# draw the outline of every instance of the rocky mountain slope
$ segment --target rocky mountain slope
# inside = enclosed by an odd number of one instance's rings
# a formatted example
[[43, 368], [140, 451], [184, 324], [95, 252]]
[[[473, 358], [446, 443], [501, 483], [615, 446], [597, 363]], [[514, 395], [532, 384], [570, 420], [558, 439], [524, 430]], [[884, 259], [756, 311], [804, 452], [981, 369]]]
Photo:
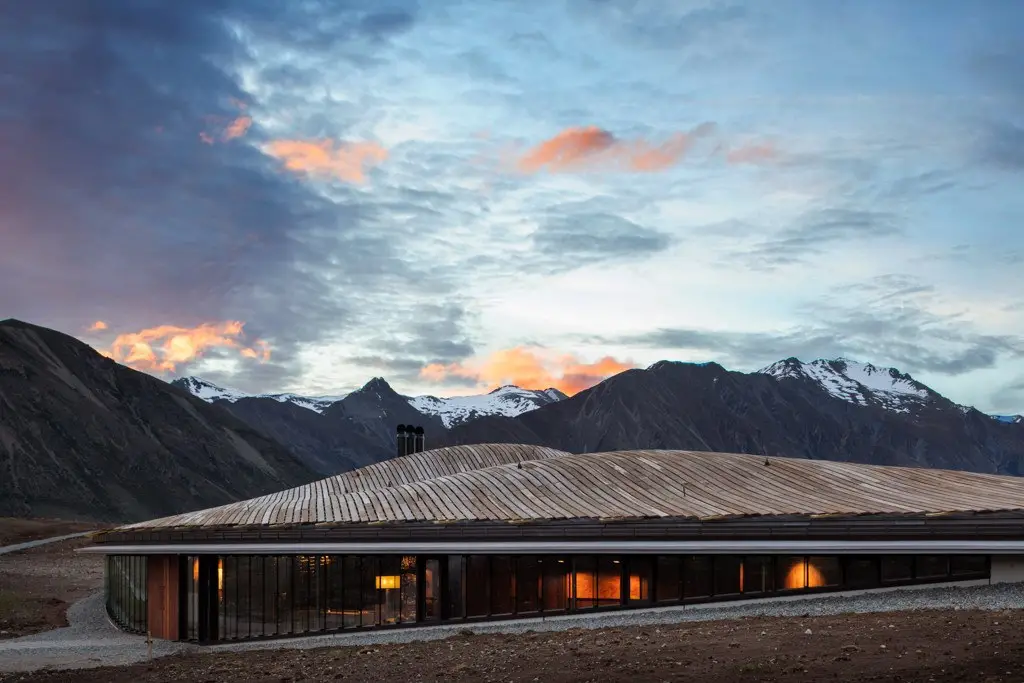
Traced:
[[489, 417], [462, 424], [443, 435], [444, 445], [500, 441], [540, 444], [578, 453], [639, 448], [675, 448], [728, 451], [894, 465], [912, 465], [1015, 474], [1024, 474], [1024, 429], [958, 405], [897, 370], [876, 367], [841, 359], [808, 363], [789, 358], [753, 374], [731, 372], [714, 363], [697, 364], [662, 361], [644, 369], [626, 371], [572, 397], [513, 418]]
[[0, 515], [129, 521], [207, 507], [290, 487], [312, 480], [316, 474], [295, 454], [224, 410], [186, 394], [149, 375], [121, 366], [68, 335], [14, 320], [0, 321]]

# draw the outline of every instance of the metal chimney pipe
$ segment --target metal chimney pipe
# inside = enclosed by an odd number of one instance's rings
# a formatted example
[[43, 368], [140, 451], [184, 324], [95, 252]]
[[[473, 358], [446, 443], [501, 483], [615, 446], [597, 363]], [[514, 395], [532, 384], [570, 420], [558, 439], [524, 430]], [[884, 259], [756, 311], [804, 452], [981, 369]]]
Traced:
[[[397, 456], [401, 457], [407, 454], [407, 440], [406, 425], [400, 423], [397, 427], [396, 439], [397, 445]], [[411, 425], [409, 429], [411, 430]]]
[[424, 451], [425, 443], [425, 434], [424, 430], [422, 426], [416, 426], [415, 431], [415, 452], [419, 453]]

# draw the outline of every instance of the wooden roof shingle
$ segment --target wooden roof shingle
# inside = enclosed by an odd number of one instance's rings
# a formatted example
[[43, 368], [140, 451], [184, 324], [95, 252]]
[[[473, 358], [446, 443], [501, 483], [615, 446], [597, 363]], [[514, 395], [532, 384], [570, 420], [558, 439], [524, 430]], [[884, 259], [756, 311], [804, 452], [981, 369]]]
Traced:
[[763, 456], [672, 450], [571, 454], [544, 447], [502, 444], [447, 447], [389, 460], [300, 487], [249, 500], [120, 527], [124, 530], [271, 524], [345, 524], [424, 521], [535, 521], [577, 519], [685, 518], [706, 519], [726, 516], [912, 514], [1024, 511], [1024, 478], [953, 471], [879, 466], [819, 460], [772, 458], [767, 465]]

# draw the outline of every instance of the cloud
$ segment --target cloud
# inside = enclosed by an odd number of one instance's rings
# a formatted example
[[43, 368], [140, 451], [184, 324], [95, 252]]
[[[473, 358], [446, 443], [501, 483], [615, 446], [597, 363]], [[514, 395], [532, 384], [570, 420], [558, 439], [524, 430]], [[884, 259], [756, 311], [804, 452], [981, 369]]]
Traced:
[[90, 332], [102, 331], [108, 329], [108, 324], [101, 320], [97, 320], [88, 328]]
[[622, 217], [609, 213], [578, 211], [572, 210], [558, 216], [559, 207], [553, 207], [551, 214], [531, 236], [532, 245], [537, 253], [538, 265], [549, 271], [559, 272], [598, 262], [646, 256], [662, 251], [672, 245], [672, 238], [669, 234], [645, 227]]
[[775, 145], [770, 143], [758, 143], [732, 148], [726, 152], [726, 159], [728, 163], [735, 164], [760, 164], [769, 162], [775, 160], [779, 157], [779, 152]]
[[[228, 121], [219, 135], [219, 140], [225, 142], [242, 137], [247, 133], [252, 125], [253, 120], [250, 116], [244, 115], [240, 115]], [[218, 139], [217, 135], [204, 130], [199, 133], [199, 137], [202, 142], [209, 145], [213, 145]], [[232, 105], [244, 107], [245, 105], [232, 98]], [[223, 117], [208, 117], [214, 122], [224, 121]]]
[[997, 335], [981, 332], [963, 311], [946, 311], [934, 288], [904, 275], [886, 275], [863, 282], [833, 287], [825, 297], [799, 307], [798, 312], [804, 321], [784, 328], [761, 332], [708, 330], [682, 327], [657, 329], [646, 333], [609, 338], [586, 339], [587, 343], [624, 344], [701, 355], [715, 359], [730, 367], [754, 369], [786, 357], [795, 356], [805, 360], [843, 356], [864, 359], [874, 363], [890, 363], [904, 371], [956, 376], [994, 367], [1003, 359], [1024, 359], [1024, 338], [1012, 335]]
[[586, 363], [573, 354], [555, 355], [542, 350], [522, 347], [515, 347], [495, 352], [484, 359], [467, 363], [430, 364], [422, 368], [419, 375], [427, 381], [441, 383], [457, 380], [469, 380], [481, 387], [492, 389], [505, 384], [514, 384], [523, 388], [540, 390], [555, 387], [569, 396], [591, 387], [613, 375], [636, 366], [631, 361], [620, 361], [610, 356], [605, 356], [592, 363]]
[[282, 161], [287, 169], [312, 175], [331, 176], [346, 182], [361, 183], [365, 180], [365, 167], [376, 165], [384, 161], [388, 155], [387, 150], [375, 142], [339, 142], [336, 147], [334, 140], [275, 140], [268, 143], [264, 149], [270, 155]]
[[243, 323], [239, 321], [228, 321], [219, 323], [207, 323], [191, 328], [169, 325], [163, 325], [131, 333], [120, 333], [108, 348], [100, 352], [118, 362], [138, 370], [156, 373], [172, 373], [182, 364], [197, 360], [209, 349], [221, 348], [235, 350], [243, 357], [263, 362], [270, 361], [271, 351], [269, 343], [258, 339], [248, 345], [244, 342]]
[[[82, 317], [115, 319], [126, 329], [149, 329], [169, 319], [188, 329], [212, 320], [242, 319], [253, 336], [274, 339], [274, 360], [245, 369], [247, 380], [285, 382], [304, 372], [295, 355], [301, 346], [331, 337], [339, 327], [353, 325], [381, 288], [393, 290], [407, 273], [402, 247], [381, 228], [386, 218], [363, 198], [340, 190], [327, 195], [292, 173], [280, 173], [279, 162], [260, 151], [264, 115], [272, 126], [281, 111], [304, 111], [305, 101], [291, 89], [262, 88], [256, 55], [286, 54], [303, 64], [310, 54], [356, 70], [368, 49], [384, 50], [394, 33], [407, 31], [416, 15], [384, 2], [368, 10], [362, 2], [287, 3], [222, 0], [162, 3], [110, 0], [84, 11], [77, 0], [12, 3], [0, 24], [0, 59], [4, 63], [0, 125], [0, 311], [58, 329], [80, 329]], [[357, 119], [335, 115], [331, 135], [344, 139]], [[206, 145], [199, 136], [204, 131], [214, 143], [243, 132], [254, 144]], [[304, 140], [321, 136], [301, 120], [287, 124]], [[253, 386], [239, 377], [238, 386]]]
[[873, 209], [832, 208], [811, 210], [802, 216], [797, 226], [779, 231], [743, 250], [734, 251], [732, 255], [740, 257], [755, 268], [770, 269], [803, 262], [811, 256], [823, 253], [830, 247], [843, 242], [894, 237], [903, 233], [895, 215], [887, 212]]
[[1017, 379], [999, 388], [992, 396], [992, 402], [995, 414], [1024, 414], [1024, 377], [1018, 377]]
[[664, 142], [656, 143], [640, 139], [626, 140], [617, 138], [611, 133], [595, 126], [568, 128], [523, 153], [516, 162], [517, 169], [524, 173], [537, 173], [543, 171], [555, 173], [570, 173], [588, 171], [651, 172], [665, 170], [679, 163], [691, 149], [695, 141], [708, 135], [715, 129], [712, 123], [704, 123], [685, 133], [677, 133]]
[[252, 124], [252, 117], [242, 115], [236, 118], [226, 127], [224, 134], [224, 138], [229, 140], [241, 137], [248, 131]]

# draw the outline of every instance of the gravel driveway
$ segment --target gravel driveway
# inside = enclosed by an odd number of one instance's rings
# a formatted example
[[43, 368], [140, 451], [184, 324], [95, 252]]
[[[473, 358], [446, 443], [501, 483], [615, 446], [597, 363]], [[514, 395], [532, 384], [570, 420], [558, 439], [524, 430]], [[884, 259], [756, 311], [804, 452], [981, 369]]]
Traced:
[[[204, 647], [156, 640], [153, 645], [154, 657], [180, 652], [202, 650], [207, 652], [276, 649], [301, 649], [334, 646], [357, 646], [443, 639], [471, 629], [476, 634], [538, 632], [585, 628], [607, 628], [716, 620], [760, 616], [802, 617], [931, 609], [965, 610], [970, 609], [995, 610], [1024, 608], [1024, 584], [972, 585], [960, 584], [878, 591], [869, 593], [799, 596], [723, 604], [672, 607], [498, 622], [447, 625], [387, 631], [373, 631], [224, 644]], [[70, 627], [7, 641], [0, 641], [0, 671], [26, 671], [44, 668], [83, 668], [139, 662], [147, 658], [146, 638], [121, 633], [106, 618], [101, 593], [74, 604], [68, 614]]]
[[48, 544], [67, 540], [85, 536], [92, 532], [86, 531], [84, 532], [74, 533], [65, 535], [41, 539], [0, 547], [0, 555], [21, 551]]

